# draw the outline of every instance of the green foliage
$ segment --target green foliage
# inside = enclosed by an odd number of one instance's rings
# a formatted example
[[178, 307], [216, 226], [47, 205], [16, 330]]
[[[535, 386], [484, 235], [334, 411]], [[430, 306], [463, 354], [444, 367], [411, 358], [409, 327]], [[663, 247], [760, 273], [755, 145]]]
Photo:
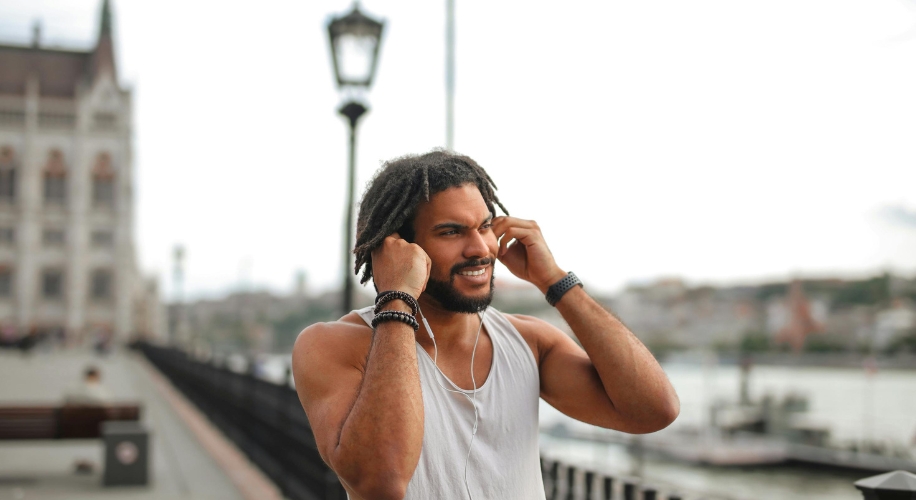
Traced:
[[764, 302], [773, 297], [782, 297], [788, 294], [788, 284], [784, 283], [775, 283], [773, 284], [765, 284], [758, 287], [756, 295], [757, 299]]
[[[827, 298], [834, 310], [857, 305], [884, 305], [890, 301], [889, 288], [891, 276], [887, 273], [863, 280], [846, 281], [837, 279], [819, 280], [802, 280], [802, 287], [807, 296], [819, 296]], [[783, 297], [789, 294], [789, 283], [772, 283], [762, 285], [757, 288], [756, 298], [764, 302], [775, 297]], [[905, 295], [911, 294], [916, 298], [916, 291], [912, 292], [907, 291]]]
[[887, 274], [861, 281], [855, 281], [847, 282], [832, 295], [832, 305], [834, 309], [858, 305], [875, 305], [889, 303], [889, 284], [890, 276]]
[[214, 347], [218, 350], [233, 352], [242, 352], [246, 351], [251, 347], [250, 342], [246, 334], [247, 328], [246, 324], [239, 318], [233, 315], [218, 314], [214, 316], [210, 323], [201, 328], [198, 337]]
[[841, 352], [848, 351], [851, 347], [840, 338], [836, 336], [828, 334], [815, 334], [807, 336], [804, 348], [806, 352], [818, 353]]
[[900, 335], [892, 339], [885, 350], [885, 354], [912, 353], [916, 354], [916, 329], [904, 335]]
[[332, 321], [338, 319], [339, 315], [339, 310], [332, 305], [312, 302], [301, 310], [290, 314], [272, 323], [274, 332], [275, 348], [279, 351], [287, 351], [291, 349], [298, 335], [305, 327], [318, 322]]
[[744, 354], [751, 353], [757, 353], [768, 352], [772, 350], [772, 345], [770, 336], [766, 332], [758, 331], [746, 331], [742, 336], [739, 346], [739, 351]]

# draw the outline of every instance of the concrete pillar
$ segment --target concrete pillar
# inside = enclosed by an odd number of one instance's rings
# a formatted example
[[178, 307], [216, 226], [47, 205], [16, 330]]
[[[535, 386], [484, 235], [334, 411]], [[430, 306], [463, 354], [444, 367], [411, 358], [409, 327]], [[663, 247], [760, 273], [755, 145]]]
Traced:
[[21, 160], [17, 173], [17, 181], [16, 204], [21, 212], [15, 236], [17, 243], [17, 265], [14, 275], [17, 299], [18, 316], [17, 320], [20, 330], [27, 331], [35, 319], [37, 303], [40, 297], [40, 271], [38, 263], [39, 233], [38, 213], [40, 209], [40, 187], [42, 159], [36, 140], [38, 124], [39, 82], [37, 74], [31, 74], [26, 82], [25, 101], [25, 129]]

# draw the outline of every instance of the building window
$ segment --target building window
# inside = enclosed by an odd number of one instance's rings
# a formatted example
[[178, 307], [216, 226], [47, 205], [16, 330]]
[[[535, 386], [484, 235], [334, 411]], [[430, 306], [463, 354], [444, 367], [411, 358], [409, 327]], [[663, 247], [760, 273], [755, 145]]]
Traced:
[[111, 297], [111, 288], [112, 276], [110, 271], [106, 269], [97, 269], [92, 272], [90, 296], [94, 299], [107, 299]]
[[117, 115], [113, 113], [95, 113], [93, 121], [93, 124], [96, 129], [105, 130], [112, 130], [116, 128], [117, 124]]
[[97, 230], [92, 232], [91, 237], [91, 242], [93, 246], [98, 247], [112, 247], [114, 244], [114, 236], [112, 231], [102, 230]]
[[44, 170], [44, 199], [46, 204], [63, 205], [66, 203], [66, 181], [67, 175], [62, 153], [55, 149], [50, 152], [48, 161]]
[[42, 278], [42, 294], [44, 298], [53, 299], [60, 299], [63, 295], [63, 275], [62, 271], [54, 269], [48, 269], [43, 271]]
[[60, 246], [64, 245], [65, 241], [65, 234], [64, 230], [60, 229], [45, 229], [42, 234], [42, 241], [44, 245], [49, 246]]
[[4, 109], [0, 111], [0, 125], [20, 126], [24, 126], [25, 122], [25, 112], [20, 110], [14, 110]]
[[0, 149], [0, 201], [11, 202], [15, 200], [16, 190], [16, 167], [14, 151], [11, 147], [5, 146]]
[[92, 186], [92, 193], [93, 205], [97, 207], [113, 208], [115, 201], [114, 183], [115, 175], [112, 165], [111, 156], [107, 153], [103, 152], [98, 155], [92, 170], [93, 185]]
[[60, 176], [62, 177], [46, 175], [44, 187], [45, 202], [49, 204], [60, 205], [64, 205], [66, 201], [66, 177]]
[[12, 294], [12, 270], [7, 266], [0, 266], [0, 297], [10, 297]]
[[114, 204], [114, 187], [113, 179], [107, 179], [93, 178], [93, 205], [98, 206], [113, 208]]
[[8, 227], [0, 227], [0, 245], [12, 245], [15, 241], [15, 233], [14, 228]]
[[38, 125], [42, 128], [73, 128], [76, 122], [76, 118], [74, 114], [60, 113], [39, 113], [38, 118]]

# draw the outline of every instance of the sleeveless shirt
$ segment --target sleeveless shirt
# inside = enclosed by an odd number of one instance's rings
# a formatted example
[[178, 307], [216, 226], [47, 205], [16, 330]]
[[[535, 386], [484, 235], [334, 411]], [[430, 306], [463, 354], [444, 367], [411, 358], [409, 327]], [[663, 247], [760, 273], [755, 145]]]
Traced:
[[[504, 315], [491, 307], [483, 317], [484, 326], [492, 341], [493, 355], [488, 378], [477, 388], [478, 426], [467, 467], [467, 480], [473, 500], [519, 500], [544, 499], [545, 495], [539, 458], [538, 417], [540, 386], [538, 368], [530, 348], [517, 330]], [[474, 407], [463, 395], [445, 391], [439, 384], [453, 390], [460, 390], [473, 398], [474, 390], [462, 390], [437, 369], [427, 351], [417, 342], [416, 347], [424, 410], [424, 432], [419, 463], [408, 485], [405, 500], [449, 499], [467, 500], [464, 471], [474, 423]], [[374, 309], [370, 306], [356, 311], [367, 324], [371, 323]]]

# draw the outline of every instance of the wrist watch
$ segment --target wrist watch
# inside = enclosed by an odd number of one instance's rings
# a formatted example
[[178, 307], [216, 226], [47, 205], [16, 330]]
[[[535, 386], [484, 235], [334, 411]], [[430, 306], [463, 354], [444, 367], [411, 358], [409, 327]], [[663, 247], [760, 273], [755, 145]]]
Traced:
[[549, 287], [546, 294], [546, 300], [551, 306], [555, 306], [562, 296], [571, 289], [576, 286], [583, 286], [582, 282], [579, 279], [573, 272], [569, 272], [566, 277]]

